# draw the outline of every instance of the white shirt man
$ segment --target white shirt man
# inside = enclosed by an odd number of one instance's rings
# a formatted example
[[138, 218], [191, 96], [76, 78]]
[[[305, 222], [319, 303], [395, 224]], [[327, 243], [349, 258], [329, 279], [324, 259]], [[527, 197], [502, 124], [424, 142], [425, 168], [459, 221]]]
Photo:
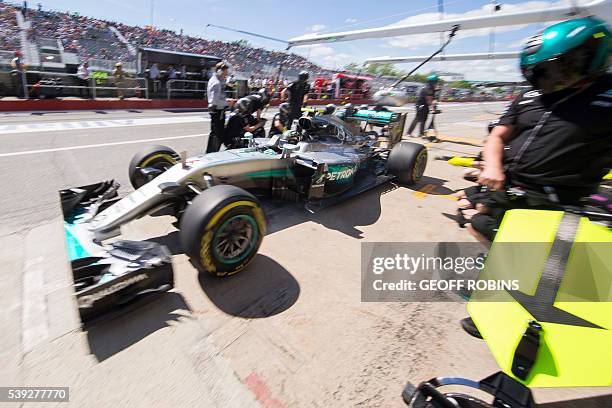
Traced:
[[160, 72], [158, 67], [156, 63], [154, 63], [151, 67], [149, 71], [149, 75], [152, 80], [158, 80], [160, 76]]
[[86, 81], [89, 80], [91, 72], [87, 62], [85, 62], [79, 66], [77, 72], [77, 77], [82, 80]]

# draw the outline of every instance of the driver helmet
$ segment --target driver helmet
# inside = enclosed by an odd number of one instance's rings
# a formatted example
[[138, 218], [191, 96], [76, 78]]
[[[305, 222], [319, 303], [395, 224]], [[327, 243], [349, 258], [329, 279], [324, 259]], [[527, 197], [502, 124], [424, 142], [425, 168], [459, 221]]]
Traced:
[[365, 104], [361, 104], [363, 105], [360, 105], [358, 109], [361, 110], [367, 110], [369, 109], [369, 105]]
[[283, 115], [288, 115], [290, 111], [290, 105], [288, 102], [284, 102], [279, 105], [279, 113]]
[[344, 120], [349, 117], [353, 115], [354, 111], [354, 107], [352, 103], [348, 103], [342, 107], [344, 108], [342, 109], [337, 109], [335, 113], [335, 117], [336, 116], [342, 120]]
[[561, 22], [550, 26], [528, 40], [520, 55], [520, 67], [523, 75], [532, 86], [546, 94], [568, 88], [605, 72], [609, 64], [611, 33], [605, 22], [594, 17], [587, 17]]
[[247, 115], [252, 113], [252, 101], [251, 99], [247, 97], [243, 97], [236, 102], [236, 109], [241, 113]]
[[324, 112], [323, 110], [323, 115], [330, 115], [334, 113], [336, 109], [336, 106], [333, 104], [327, 104], [325, 107]]
[[295, 144], [299, 143], [300, 139], [300, 135], [301, 136], [299, 132], [295, 130], [287, 130], [282, 134], [281, 141], [284, 143]]
[[303, 82], [307, 81], [309, 77], [309, 73], [306, 71], [301, 71], [298, 76], [298, 80]]
[[434, 74], [430, 74], [426, 79], [427, 79], [428, 83], [432, 84], [436, 84], [439, 80], [439, 79], [438, 75]]
[[345, 114], [347, 117], [352, 115], [354, 112], [355, 108], [353, 104], [352, 103], [348, 103], [344, 106], [345, 112]]

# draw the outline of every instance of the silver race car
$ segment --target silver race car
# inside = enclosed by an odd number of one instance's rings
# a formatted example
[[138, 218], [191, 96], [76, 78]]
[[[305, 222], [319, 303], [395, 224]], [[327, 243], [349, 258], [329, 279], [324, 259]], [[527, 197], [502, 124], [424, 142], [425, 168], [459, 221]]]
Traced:
[[[117, 198], [118, 183], [111, 181], [61, 191], [69, 255], [73, 269], [78, 301], [82, 316], [129, 300], [145, 292], [165, 290], [172, 286], [170, 254], [164, 246], [148, 241], [111, 240], [118, 235], [123, 224], [163, 209], [169, 209], [179, 220], [179, 234], [183, 250], [199, 268], [220, 277], [234, 274], [245, 268], [256, 254], [266, 232], [266, 220], [258, 197], [267, 196], [290, 201], [303, 201], [309, 211], [315, 211], [347, 199], [381, 184], [395, 179], [399, 184], [413, 184], [422, 176], [427, 162], [427, 151], [421, 144], [400, 141], [405, 118], [399, 113], [361, 109], [342, 119], [329, 115], [300, 118], [296, 129], [270, 138], [245, 138], [247, 147], [188, 157], [164, 146], [152, 146], [144, 148], [134, 156], [129, 166], [129, 178], [135, 190], [121, 199]], [[347, 125], [351, 120], [385, 128], [388, 133], [363, 132]]]

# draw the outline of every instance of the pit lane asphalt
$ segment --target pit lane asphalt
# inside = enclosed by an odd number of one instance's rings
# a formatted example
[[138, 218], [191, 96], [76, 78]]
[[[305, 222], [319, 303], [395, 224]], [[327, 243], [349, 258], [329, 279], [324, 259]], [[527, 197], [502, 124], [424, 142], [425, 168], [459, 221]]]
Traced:
[[[200, 276], [181, 252], [177, 232], [169, 216], [146, 217], [125, 227], [124, 238], [156, 240], [172, 250], [176, 289], [147, 305], [82, 331], [74, 310], [57, 190], [114, 178], [122, 184], [120, 195], [130, 191], [126, 168], [133, 154], [151, 139], [189, 137], [156, 142], [193, 155], [202, 151], [210, 123], [200, 120], [180, 124], [130, 125], [108, 128], [57, 130], [57, 123], [208, 117], [206, 112], [127, 111], [0, 114], [0, 166], [3, 194], [0, 210], [0, 256], [4, 265], [0, 287], [0, 308], [2, 315], [1, 385], [70, 385], [72, 407], [95, 406], [344, 407], [402, 407], [399, 395], [406, 381], [414, 383], [440, 375], [480, 379], [498, 370], [484, 343], [464, 334], [456, 322], [467, 313], [461, 303], [360, 303], [360, 243], [392, 241], [471, 241], [447, 216], [454, 213], [454, 202], [444, 195], [468, 184], [461, 179], [462, 170], [432, 159], [434, 155], [475, 152], [483, 138], [487, 121], [503, 110], [504, 103], [442, 105], [443, 113], [437, 118], [440, 135], [454, 141], [430, 145], [430, 158], [424, 179], [413, 188], [382, 186], [348, 202], [314, 215], [307, 214], [298, 206], [287, 205], [268, 209], [269, 232], [256, 259], [248, 270], [227, 280]], [[562, 400], [601, 393], [601, 390], [546, 390], [536, 394], [539, 401]], [[1, 134], [3, 126], [18, 126], [29, 123], [42, 126], [43, 132]]]

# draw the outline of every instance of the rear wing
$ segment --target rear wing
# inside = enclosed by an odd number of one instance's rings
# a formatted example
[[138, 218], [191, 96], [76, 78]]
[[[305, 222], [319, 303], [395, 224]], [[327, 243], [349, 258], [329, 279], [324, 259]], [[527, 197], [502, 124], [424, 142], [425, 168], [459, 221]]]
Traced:
[[382, 128], [381, 133], [381, 137], [386, 140], [387, 147], [391, 148], [396, 144], [401, 141], [404, 131], [406, 119], [406, 114], [392, 111], [371, 109], [360, 109], [353, 112], [352, 115], [346, 117], [344, 121], [356, 121], [364, 123], [364, 131], [366, 131], [368, 125]]

